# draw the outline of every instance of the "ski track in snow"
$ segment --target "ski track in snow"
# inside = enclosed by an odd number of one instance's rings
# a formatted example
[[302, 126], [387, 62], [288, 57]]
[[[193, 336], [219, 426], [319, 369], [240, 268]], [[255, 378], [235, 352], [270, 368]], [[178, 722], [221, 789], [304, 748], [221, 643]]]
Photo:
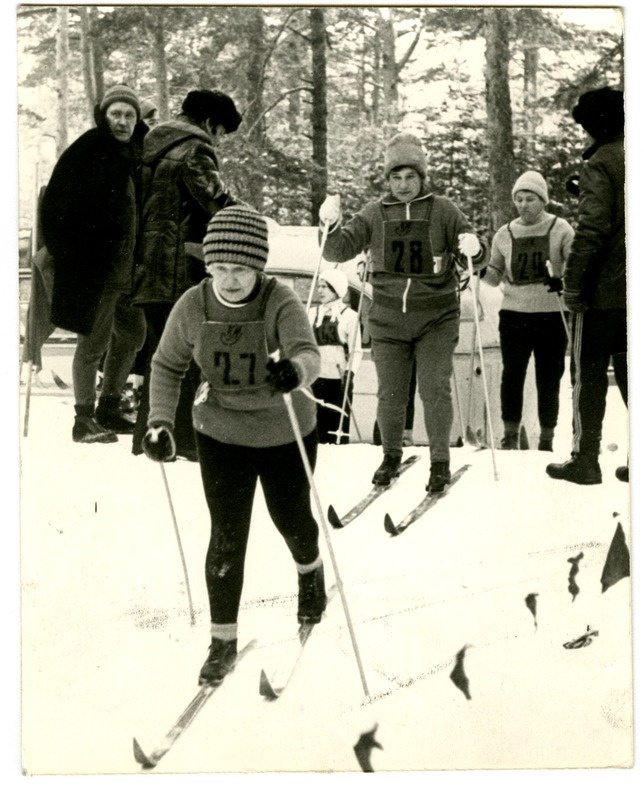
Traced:
[[[364, 697], [340, 597], [334, 599], [322, 624], [314, 632], [290, 684], [279, 701], [268, 703], [259, 696], [259, 671], [276, 663], [296, 632], [296, 574], [287, 550], [269, 518], [259, 490], [254, 511], [239, 625], [240, 647], [254, 637], [258, 642], [154, 771], [162, 773], [360, 771], [354, 748], [360, 737], [378, 726], [370, 762], [375, 771], [619, 766], [632, 760], [630, 578], [601, 593], [600, 576], [618, 520], [630, 545], [628, 486], [614, 479], [614, 468], [626, 462], [628, 417], [612, 387], [603, 440], [619, 446], [601, 453], [604, 484], [587, 488], [550, 480], [543, 471], [547, 462], [567, 458], [569, 425], [564, 400], [554, 454], [532, 451], [496, 452], [499, 480], [494, 479], [490, 451], [452, 448], [452, 469], [472, 465], [456, 486], [420, 520], [394, 539], [384, 531], [385, 512], [398, 521], [422, 498], [429, 468], [427, 448], [407, 448], [422, 458], [354, 522], [337, 532], [324, 520], [333, 545], [371, 695]], [[30, 774], [133, 774], [139, 771], [132, 755], [132, 735], [149, 752], [157, 745], [196, 691], [196, 678], [209, 644], [208, 606], [203, 574], [209, 523], [197, 465], [183, 462], [165, 465], [190, 577], [196, 624], [192, 627], [176, 540], [159, 466], [129, 453], [130, 437], [121, 437], [117, 446], [79, 446], [70, 441], [74, 402], [68, 395], [32, 394], [29, 435], [21, 441], [23, 767]], [[332, 503], [340, 516], [369, 490], [371, 474], [380, 461], [380, 448], [358, 444], [347, 447], [321, 446], [315, 477], [324, 510]], [[463, 648], [462, 664], [471, 700], [449, 678]], [[566, 650], [563, 645], [593, 629], [598, 632], [587, 647]], [[322, 527], [319, 535], [329, 586], [335, 579]], [[581, 553], [574, 578], [579, 593], [570, 595], [571, 560]]]

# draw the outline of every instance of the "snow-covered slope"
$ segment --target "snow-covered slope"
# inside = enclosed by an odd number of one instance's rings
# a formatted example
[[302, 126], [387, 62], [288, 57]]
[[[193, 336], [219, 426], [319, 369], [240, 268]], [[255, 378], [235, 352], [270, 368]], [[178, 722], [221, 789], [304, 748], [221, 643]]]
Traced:
[[[259, 642], [162, 761], [155, 772], [187, 773], [360, 771], [353, 748], [361, 734], [376, 728], [371, 764], [374, 771], [627, 766], [632, 762], [632, 731], [630, 578], [624, 578], [602, 593], [601, 575], [619, 522], [630, 546], [628, 486], [614, 479], [614, 467], [626, 462], [627, 418], [615, 389], [611, 389], [604, 441], [618, 447], [602, 452], [603, 484], [586, 488], [548, 479], [543, 470], [554, 455], [535, 451], [496, 452], [497, 478], [491, 453], [466, 446], [452, 450], [452, 466], [471, 465], [463, 479], [424, 517], [395, 539], [383, 530], [387, 511], [396, 522], [423, 496], [429, 464], [426, 448], [409, 448], [422, 459], [348, 528], [320, 530], [329, 584], [334, 578], [326, 537], [332, 542], [369, 692], [365, 697], [340, 597], [336, 596], [306, 649], [293, 680], [277, 703], [263, 701], [258, 692], [260, 670], [275, 665], [295, 632], [296, 575], [286, 547], [270, 521], [260, 491], [253, 520], [240, 622], [240, 644], [255, 637]], [[28, 436], [22, 439], [22, 744], [24, 769], [31, 774], [127, 774], [139, 771], [132, 755], [132, 735], [148, 750], [157, 744], [196, 690], [196, 678], [210, 640], [203, 567], [209, 524], [197, 464], [182, 462], [165, 465], [189, 573], [197, 624], [191, 626], [180, 558], [160, 466], [130, 453], [128, 437], [111, 446], [82, 446], [71, 443], [72, 398], [56, 390], [32, 395]], [[315, 481], [324, 511], [331, 502], [341, 515], [367, 491], [381, 452], [375, 446], [358, 444], [347, 447], [321, 446]], [[470, 700], [450, 678], [457, 653], [463, 649]], [[588, 633], [589, 646], [573, 649], [563, 645]], [[566, 456], [564, 421], [556, 458]], [[525, 601], [536, 594], [535, 614]]]

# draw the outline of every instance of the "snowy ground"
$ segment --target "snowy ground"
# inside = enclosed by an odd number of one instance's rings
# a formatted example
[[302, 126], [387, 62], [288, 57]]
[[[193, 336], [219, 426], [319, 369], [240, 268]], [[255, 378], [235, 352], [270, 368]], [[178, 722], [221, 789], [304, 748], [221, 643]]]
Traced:
[[[630, 548], [629, 487], [613, 478], [614, 468], [626, 462], [627, 417], [616, 390], [611, 388], [603, 443], [618, 446], [602, 453], [603, 485], [580, 487], [547, 479], [543, 468], [554, 456], [534, 451], [496, 453], [497, 480], [490, 451], [453, 448], [452, 466], [472, 465], [453, 491], [399, 538], [390, 538], [382, 524], [386, 511], [398, 522], [422, 496], [429, 466], [426, 448], [409, 448], [423, 459], [361, 517], [344, 530], [328, 529], [352, 619], [369, 692], [365, 697], [339, 596], [332, 601], [325, 620], [310, 641], [294, 679], [279, 702], [268, 703], [258, 695], [259, 671], [277, 663], [295, 630], [296, 578], [290, 558], [259, 497], [253, 521], [240, 623], [240, 643], [256, 637], [258, 644], [155, 770], [155, 774], [360, 772], [353, 748], [361, 734], [377, 726], [371, 763], [375, 772], [626, 767], [632, 763], [631, 581], [627, 577], [602, 594], [600, 577], [618, 521], [623, 525]], [[166, 467], [190, 577], [197, 624], [191, 625], [180, 559], [160, 466], [130, 454], [128, 436], [111, 446], [80, 446], [71, 442], [73, 400], [69, 392], [36, 387], [31, 399], [28, 436], [21, 439], [22, 720], [22, 766], [29, 775], [132, 775], [140, 771], [132, 756], [132, 736], [151, 751], [193, 695], [209, 638], [203, 564], [209, 525], [197, 465], [181, 461]], [[330, 502], [341, 515], [370, 488], [370, 478], [381, 452], [371, 445], [321, 446], [316, 480], [324, 512]], [[457, 652], [464, 647], [471, 700], [449, 679]], [[568, 455], [569, 400], [565, 397], [555, 459]], [[588, 647], [568, 650], [562, 645], [590, 630], [598, 632]], [[576, 558], [578, 595], [569, 590], [570, 558]], [[329, 584], [333, 571], [324, 533], [320, 533]], [[528, 594], [538, 595], [535, 618], [524, 601]]]

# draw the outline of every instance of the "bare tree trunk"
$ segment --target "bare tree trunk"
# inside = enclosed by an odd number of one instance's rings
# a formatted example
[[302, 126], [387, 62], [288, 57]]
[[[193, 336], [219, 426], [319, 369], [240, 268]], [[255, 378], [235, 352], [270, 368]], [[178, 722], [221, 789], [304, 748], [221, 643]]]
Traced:
[[[252, 162], [258, 163], [260, 153], [263, 147], [265, 138], [265, 112], [263, 98], [264, 74], [264, 60], [266, 52], [264, 12], [262, 8], [247, 9], [246, 26], [248, 40], [248, 56], [246, 73], [247, 85], [247, 101], [244, 117], [245, 128], [248, 132], [247, 143], [250, 153], [254, 155]], [[264, 193], [265, 181], [261, 170], [250, 170], [246, 177], [247, 184], [245, 190], [252, 204], [261, 212], [264, 207]]]
[[315, 8], [310, 10], [311, 32], [312, 62], [312, 154], [313, 168], [311, 176], [311, 211], [313, 220], [317, 220], [319, 209], [326, 196], [328, 176], [327, 169], [327, 86], [326, 63], [326, 36], [325, 13], [323, 8]]
[[57, 156], [59, 157], [67, 147], [68, 141], [68, 122], [67, 118], [68, 106], [68, 70], [69, 42], [68, 38], [69, 12], [68, 7], [57, 7], [56, 67], [57, 71], [57, 92], [58, 96], [57, 115], [57, 131], [56, 140]]
[[98, 13], [97, 7], [93, 6], [89, 8], [90, 29], [90, 35], [92, 43], [93, 64], [94, 76], [93, 84], [95, 89], [95, 98], [100, 99], [103, 97], [105, 90], [103, 68], [103, 48], [99, 37], [97, 33]]
[[537, 80], [539, 59], [538, 45], [527, 45], [524, 50], [524, 106], [525, 150], [527, 159], [534, 164], [535, 156], [536, 132], [538, 124], [538, 113], [537, 109], [538, 95], [538, 84]]
[[86, 7], [80, 5], [77, 9], [80, 18], [81, 28], [81, 47], [83, 79], [89, 114], [89, 119], [93, 121], [93, 110], [97, 100], [94, 79], [92, 44], [90, 29], [90, 21]]
[[507, 8], [485, 8], [484, 13], [486, 49], [486, 93], [488, 153], [490, 190], [490, 212], [492, 228], [496, 230], [513, 216], [514, 208], [511, 199], [511, 192], [514, 176], [514, 157], [512, 137], [512, 122], [508, 70], [510, 57], [508, 41], [509, 19]]
[[153, 29], [153, 58], [156, 89], [156, 98], [158, 109], [160, 119], [166, 121], [169, 117], [169, 98], [165, 49], [166, 44], [165, 33], [162, 20], [163, 18], [160, 14], [152, 12], [150, 21]]
[[381, 76], [383, 107], [382, 116], [388, 123], [395, 124], [398, 114], [398, 72], [395, 55], [395, 34], [391, 9], [379, 7], [379, 36], [382, 48], [381, 61], [382, 71]]

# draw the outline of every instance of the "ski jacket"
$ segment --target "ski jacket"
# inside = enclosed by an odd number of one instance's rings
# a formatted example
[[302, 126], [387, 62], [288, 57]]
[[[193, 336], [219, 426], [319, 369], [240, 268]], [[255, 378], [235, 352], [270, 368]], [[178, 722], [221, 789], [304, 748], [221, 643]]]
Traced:
[[[215, 294], [211, 278], [190, 289], [177, 301], [170, 314], [152, 363], [148, 425], [171, 423], [174, 419], [182, 379], [193, 357], [201, 371], [203, 381], [196, 395], [193, 407], [193, 423], [196, 430], [221, 442], [255, 448], [273, 447], [292, 442], [295, 438], [281, 393], [272, 394], [266, 379], [265, 365], [270, 354], [292, 360], [300, 378], [299, 387], [308, 388], [319, 375], [320, 357], [303, 305], [293, 290], [275, 279], [261, 274], [259, 289], [246, 304], [236, 306], [222, 303]], [[293, 404], [302, 434], [307, 436], [316, 426], [315, 400], [297, 389], [292, 392]]]
[[138, 215], [138, 189], [141, 142], [146, 127], [139, 122], [129, 143], [123, 145], [111, 134], [103, 113], [96, 112], [97, 127], [85, 132], [63, 152], [55, 166], [43, 196], [40, 211], [40, 220], [45, 244], [54, 261], [54, 278], [50, 319], [55, 326], [84, 335], [91, 334], [102, 292], [108, 283], [127, 292], [131, 290]]
[[[309, 309], [309, 318], [316, 341], [320, 350], [321, 362], [320, 378], [341, 380], [350, 363], [352, 373], [356, 373], [361, 362], [362, 356], [362, 349], [358, 315], [355, 311], [345, 304], [340, 298], [328, 304], [321, 304], [316, 308]], [[350, 350], [354, 348], [352, 357]]]
[[549, 259], [554, 277], [561, 277], [569, 254], [574, 232], [572, 226], [565, 220], [547, 212], [542, 220], [532, 225], [524, 225], [518, 217], [500, 228], [493, 237], [490, 259], [484, 281], [494, 287], [502, 283], [503, 296], [501, 309], [528, 313], [559, 312], [560, 308], [556, 293], [548, 291], [544, 281], [549, 275], [546, 263]]
[[[345, 262], [363, 251], [370, 250], [372, 266], [373, 305], [383, 305], [405, 313], [422, 310], [430, 306], [458, 306], [457, 280], [458, 234], [474, 231], [464, 214], [448, 198], [432, 194], [427, 191], [408, 203], [397, 200], [392, 194], [368, 203], [345, 224], [329, 231], [323, 255], [329, 261]], [[420, 221], [419, 232], [428, 238], [421, 264], [405, 267], [399, 275], [391, 266], [386, 227], [398, 221]], [[472, 260], [479, 268], [487, 264], [488, 248], [484, 241], [479, 240], [481, 245], [480, 253]], [[415, 268], [419, 267], [417, 276], [410, 274]]]
[[205, 278], [206, 273], [202, 262], [185, 253], [185, 243], [202, 243], [210, 219], [216, 212], [235, 201], [224, 190], [220, 178], [217, 158], [208, 134], [183, 115], [175, 120], [155, 126], [145, 137], [143, 155], [143, 204], [141, 233], [137, 256], [134, 299], [135, 304], [164, 303], [173, 304], [189, 288]]
[[591, 308], [606, 309], [626, 309], [625, 184], [624, 140], [622, 136], [597, 147], [582, 168], [579, 185], [580, 189], [578, 223], [563, 278], [565, 292], [575, 295], [586, 302]]

